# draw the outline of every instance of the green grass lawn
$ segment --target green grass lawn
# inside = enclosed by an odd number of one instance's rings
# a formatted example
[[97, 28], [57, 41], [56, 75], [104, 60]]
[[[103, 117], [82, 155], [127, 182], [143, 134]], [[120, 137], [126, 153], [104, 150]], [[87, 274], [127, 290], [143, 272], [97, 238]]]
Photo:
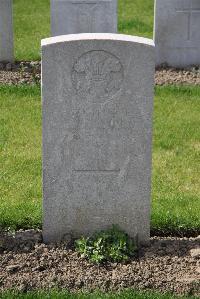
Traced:
[[[112, 293], [104, 294], [100, 293], [88, 294], [71, 294], [65, 291], [39, 292], [30, 292], [25, 294], [21, 293], [9, 292], [4, 293], [0, 298], [5, 299], [16, 299], [14, 298], [23, 299], [51, 299], [49, 298], [58, 299], [111, 299], [177, 299], [181, 297], [179, 297], [174, 295], [166, 294], [161, 294], [149, 292], [145, 293], [143, 292], [139, 293], [131, 290], [128, 290], [117, 294], [116, 293], [110, 294]], [[193, 299], [196, 297], [190, 296], [184, 296], [180, 298], [183, 299]]]
[[183, 87], [168, 87], [156, 88], [154, 120], [153, 168], [152, 193], [153, 206], [152, 215], [152, 227], [157, 229], [161, 228], [167, 231], [174, 230], [187, 230], [197, 228], [200, 232], [200, 138], [200, 132], [199, 128], [200, 124], [200, 87], [192, 87], [187, 86]]
[[[199, 129], [200, 121], [199, 117], [200, 109], [200, 87], [157, 87], [155, 100], [154, 123], [153, 168], [152, 191], [152, 216], [151, 225], [153, 229], [168, 231], [191, 230], [200, 230], [200, 179], [199, 175], [200, 167], [200, 133]], [[5, 227], [20, 228], [41, 227], [41, 201], [42, 197], [41, 186], [41, 118], [40, 87], [17, 86], [0, 86], [0, 201], [0, 226]]]
[[[14, 0], [14, 23], [15, 45], [15, 56], [16, 60], [35, 60], [40, 59], [40, 42], [42, 38], [50, 37], [50, 7], [49, 0], [33, 0], [29, 1], [25, 0]], [[118, 21], [119, 32], [127, 34], [143, 36], [148, 37], [152, 37], [153, 23], [153, 0], [119, 0], [118, 9], [119, 20]]]
[[27, 87], [6, 87], [0, 86], [0, 175], [0, 226], [7, 226], [24, 227], [39, 226], [41, 222], [41, 117], [40, 90], [37, 86], [33, 88]]
[[14, 17], [15, 55], [16, 60], [35, 60], [40, 59], [40, 45], [41, 39], [50, 36], [50, 9], [49, 0], [14, 0], [13, 13], [14, 11]]

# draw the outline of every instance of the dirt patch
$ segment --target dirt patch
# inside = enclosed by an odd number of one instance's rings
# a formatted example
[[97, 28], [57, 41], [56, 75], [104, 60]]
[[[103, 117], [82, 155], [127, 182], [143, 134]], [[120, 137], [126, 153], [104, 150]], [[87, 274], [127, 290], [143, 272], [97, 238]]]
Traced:
[[0, 238], [0, 290], [2, 291], [15, 288], [21, 291], [40, 289], [47, 289], [55, 287], [65, 288], [71, 291], [92, 291], [98, 289], [104, 291], [117, 291], [127, 288], [134, 288], [140, 290], [155, 290], [163, 292], [173, 292], [177, 294], [187, 294], [200, 295], [200, 236], [197, 238], [161, 238], [157, 237], [151, 238], [150, 246], [141, 248], [138, 253], [138, 257], [125, 264], [108, 264], [101, 266], [95, 265], [80, 257], [72, 248], [69, 241], [68, 244], [46, 245], [42, 243], [42, 236], [40, 231], [29, 230], [24, 232], [20, 231], [13, 235], [2, 235]]
[[158, 85], [178, 85], [183, 84], [199, 85], [200, 83], [200, 68], [198, 67], [194, 67], [186, 69], [178, 69], [166, 67], [167, 68], [160, 68], [156, 70], [155, 77], [155, 84]]
[[30, 62], [26, 62], [6, 63], [0, 63], [0, 84], [9, 84], [7, 85], [15, 84], [13, 85], [28, 84], [32, 85], [35, 84], [39, 84], [41, 80], [41, 62], [39, 61], [34, 61]]
[[[12, 84], [16, 85], [21, 84], [39, 84], [41, 80], [41, 61], [36, 61], [28, 62], [17, 62], [13, 64], [9, 63], [3, 63], [5, 64], [0, 63], [0, 84]], [[166, 66], [157, 69], [155, 75], [155, 85], [169, 85], [173, 84], [176, 85], [185, 84], [200, 85], [200, 67], [198, 66], [191, 67], [187, 69], [182, 69], [170, 68]]]

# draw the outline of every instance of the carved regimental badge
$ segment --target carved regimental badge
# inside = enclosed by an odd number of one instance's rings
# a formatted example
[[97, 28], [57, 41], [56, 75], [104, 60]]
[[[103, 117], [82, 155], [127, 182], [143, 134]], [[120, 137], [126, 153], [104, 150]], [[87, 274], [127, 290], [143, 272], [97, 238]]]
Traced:
[[102, 50], [96, 50], [85, 53], [81, 56], [74, 64], [72, 71], [72, 79], [73, 85], [77, 92], [79, 94], [87, 96], [91, 98], [95, 101], [102, 102], [108, 99], [113, 97], [121, 88], [124, 76], [123, 67], [120, 61], [117, 57], [110, 53]]

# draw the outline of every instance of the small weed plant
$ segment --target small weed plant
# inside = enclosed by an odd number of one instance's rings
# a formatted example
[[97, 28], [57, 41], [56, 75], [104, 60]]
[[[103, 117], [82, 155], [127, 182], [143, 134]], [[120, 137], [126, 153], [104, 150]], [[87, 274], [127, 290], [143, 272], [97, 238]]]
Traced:
[[117, 226], [113, 226], [112, 228], [107, 230], [96, 233], [91, 237], [87, 238], [83, 237], [75, 241], [76, 250], [80, 253], [82, 257], [87, 258], [92, 262], [99, 264], [105, 262], [124, 262], [128, 261], [131, 257], [135, 255], [137, 249], [132, 239], [124, 232], [120, 230]]

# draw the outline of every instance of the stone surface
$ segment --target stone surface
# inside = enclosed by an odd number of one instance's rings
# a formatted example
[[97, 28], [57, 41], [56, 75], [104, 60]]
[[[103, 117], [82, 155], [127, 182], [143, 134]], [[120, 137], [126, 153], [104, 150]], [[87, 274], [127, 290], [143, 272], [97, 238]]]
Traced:
[[150, 231], [150, 204], [152, 119], [154, 68], [154, 45], [152, 40], [141, 38], [115, 34], [77, 34], [50, 38], [42, 41], [42, 80], [43, 114], [43, 208], [44, 215], [43, 224], [43, 236], [45, 242], [60, 241], [65, 234], [70, 234], [74, 237], [88, 235], [116, 224], [132, 237], [137, 237], [140, 243], [148, 243]]
[[196, 248], [190, 250], [190, 254], [191, 256], [196, 258], [200, 258], [200, 247]]
[[63, 34], [86, 33], [93, 33], [97, 32], [116, 33], [117, 31], [117, 0], [51, 0], [51, 28], [52, 36], [65, 35]]
[[180, 67], [184, 67], [192, 65], [200, 65], [200, 0], [156, 0], [155, 15], [155, 21], [154, 36], [156, 48], [156, 64], [159, 65], [165, 63], [171, 66]]
[[13, 30], [12, 11], [12, 0], [0, 0], [0, 60], [1, 62], [6, 61], [10, 61], [11, 63], [14, 59], [13, 44]]

